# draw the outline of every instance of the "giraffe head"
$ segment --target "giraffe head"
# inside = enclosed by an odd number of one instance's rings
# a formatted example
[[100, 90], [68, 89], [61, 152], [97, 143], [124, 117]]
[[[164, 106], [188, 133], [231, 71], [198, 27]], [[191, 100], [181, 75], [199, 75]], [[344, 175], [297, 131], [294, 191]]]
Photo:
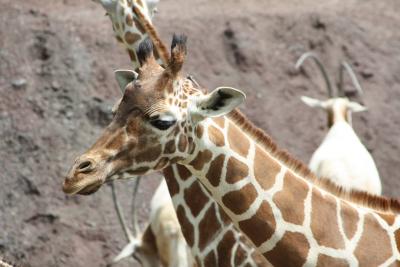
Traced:
[[114, 109], [114, 118], [101, 136], [87, 152], [77, 158], [66, 178], [63, 187], [64, 192], [71, 194], [77, 193], [84, 194], [94, 193], [106, 181], [123, 177], [124, 173], [132, 176], [145, 174], [162, 169], [167, 166], [190, 157], [196, 146], [194, 140], [197, 130], [204, 119], [225, 115], [244, 101], [245, 97], [244, 93], [236, 89], [228, 87], [220, 87], [209, 93], [205, 93], [190, 80], [180, 75], [186, 54], [186, 36], [173, 36], [170, 59], [165, 69], [160, 66], [154, 58], [152, 43], [147, 39], [140, 44], [137, 54], [142, 66], [137, 74], [131, 71], [116, 71], [116, 79], [125, 93]]

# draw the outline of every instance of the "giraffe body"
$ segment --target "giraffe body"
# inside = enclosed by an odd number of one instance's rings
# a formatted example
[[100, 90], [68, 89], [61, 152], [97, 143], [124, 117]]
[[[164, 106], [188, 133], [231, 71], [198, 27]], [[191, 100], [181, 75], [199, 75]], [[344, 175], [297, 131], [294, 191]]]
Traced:
[[[155, 233], [166, 227], [159, 224], [166, 224], [164, 220], [156, 217], [160, 214], [164, 214], [173, 221], [172, 209], [183, 211], [189, 216], [190, 220], [182, 217], [179, 218], [182, 230], [186, 240], [190, 240], [190, 246], [192, 254], [196, 259], [198, 266], [231, 266], [264, 267], [271, 266], [254, 247], [236, 228], [229, 220], [216, 202], [210, 197], [209, 193], [199, 181], [193, 176], [189, 175], [181, 168], [171, 168], [166, 174], [169, 190], [176, 193], [171, 201], [169, 194], [165, 192], [165, 187], [162, 183], [153, 197], [151, 210], [155, 211], [150, 219], [151, 225], [150, 232], [160, 239], [156, 241], [161, 262], [165, 262], [165, 258], [172, 257], [176, 259], [183, 258], [183, 246], [185, 242], [181, 240], [181, 233], [177, 238], [179, 249], [175, 249], [175, 256], [168, 252], [170, 247], [175, 247], [172, 242], [164, 246], [160, 245], [167, 239]], [[145, 2], [150, 13], [141, 17], [148, 21], [141, 21], [138, 15], [133, 12], [129, 2], [123, 2], [99, 0], [110, 16], [117, 39], [125, 45], [131, 57], [134, 69], [138, 69], [140, 66], [136, 51], [142, 38], [131, 46], [119, 29], [130, 29], [129, 25], [121, 26], [129, 20], [125, 19], [129, 14], [148, 27], [141, 27], [148, 31], [155, 32], [149, 19], [152, 15], [155, 5], [159, 1], [149, 0]], [[117, 75], [118, 84], [124, 84], [126, 76], [119, 80]], [[179, 184], [179, 192], [174, 192], [175, 184]], [[202, 237], [206, 231], [213, 234]], [[159, 48], [159, 54], [163, 54], [163, 48]], [[211, 220], [213, 224], [206, 224], [206, 220]], [[169, 225], [176, 230], [178, 225]], [[191, 213], [192, 208], [199, 211]], [[152, 247], [149, 243], [146, 247]]]
[[[98, 140], [87, 152], [77, 159], [64, 183], [64, 193], [93, 194], [103, 183], [121, 171], [141, 175], [182, 165], [205, 186], [214, 200], [220, 204], [228, 217], [252, 242], [260, 253], [275, 266], [386, 266], [398, 264], [400, 257], [397, 245], [400, 241], [400, 217], [398, 213], [400, 206], [398, 202], [359, 192], [348, 193], [324, 180], [318, 179], [303, 165], [286, 153], [279, 150], [272, 140], [252, 124], [235, 108], [245, 100], [245, 94], [239, 90], [228, 87], [220, 87], [209, 93], [204, 93], [195, 87], [192, 82], [179, 74], [186, 55], [185, 38], [174, 36], [171, 48], [171, 60], [165, 69], [158, 65], [152, 54], [152, 46], [147, 43], [139, 46], [138, 56], [144, 64], [140, 69], [138, 79], [128, 83], [113, 120]], [[169, 185], [171, 195], [175, 195], [179, 185]], [[184, 221], [187, 213], [180, 214], [178, 206], [178, 216]]]

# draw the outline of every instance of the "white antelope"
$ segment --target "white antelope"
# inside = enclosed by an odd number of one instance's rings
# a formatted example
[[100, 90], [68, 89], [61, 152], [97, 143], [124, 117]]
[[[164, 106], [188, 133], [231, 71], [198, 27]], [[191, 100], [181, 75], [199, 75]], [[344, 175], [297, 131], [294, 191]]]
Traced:
[[168, 190], [165, 180], [162, 180], [151, 200], [150, 219], [149, 223], [143, 232], [139, 229], [136, 211], [135, 207], [137, 191], [140, 178], [135, 180], [132, 203], [133, 231], [130, 231], [128, 226], [124, 218], [123, 212], [118, 200], [113, 182], [111, 185], [113, 199], [120, 223], [129, 242], [113, 260], [112, 264], [116, 263], [125, 258], [132, 256], [144, 267], [157, 267], [161, 266], [168, 267], [188, 267], [194, 265], [194, 261], [191, 253], [183, 236]]
[[334, 92], [326, 71], [318, 58], [315, 54], [309, 52], [302, 55], [296, 63], [296, 67], [298, 70], [307, 58], [313, 59], [323, 75], [325, 81], [328, 89], [329, 99], [324, 101], [304, 96], [300, 98], [308, 106], [325, 110], [328, 116], [328, 123], [329, 131], [322, 143], [314, 153], [309, 164], [310, 169], [316, 173], [318, 177], [326, 177], [336, 184], [342, 186], [347, 190], [357, 190], [366, 191], [375, 194], [380, 195], [382, 190], [380, 178], [375, 164], [373, 158], [361, 142], [352, 127], [352, 112], [358, 112], [365, 111], [366, 108], [358, 103], [351, 101], [344, 95], [343, 84], [343, 77], [344, 71], [348, 72], [358, 93], [362, 95], [362, 89], [356, 77], [349, 64], [342, 62], [340, 66], [339, 81], [336, 95]]

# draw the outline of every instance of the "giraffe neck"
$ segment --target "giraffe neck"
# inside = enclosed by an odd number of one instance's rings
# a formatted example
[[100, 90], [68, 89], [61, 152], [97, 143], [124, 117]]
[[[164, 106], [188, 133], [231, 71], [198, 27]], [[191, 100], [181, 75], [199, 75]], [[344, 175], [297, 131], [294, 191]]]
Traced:
[[140, 66], [136, 51], [141, 41], [149, 36], [142, 22], [133, 11], [133, 3], [135, 3], [140, 9], [141, 14], [143, 15], [147, 23], [151, 23], [151, 18], [153, 14], [153, 10], [149, 9], [146, 1], [142, 0], [124, 0], [112, 1], [98, 0], [102, 4], [111, 20], [115, 37], [119, 42], [123, 44], [127, 51], [134, 69], [137, 70]]
[[341, 199], [304, 178], [304, 174], [296, 170], [287, 162], [277, 157], [276, 148], [269, 140], [256, 142], [255, 138], [263, 139], [262, 137], [251, 134], [246, 125], [240, 125], [240, 118], [231, 115], [220, 119], [207, 119], [197, 126], [195, 140], [196, 151], [183, 162], [192, 175], [196, 176], [220, 205], [235, 225], [246, 235], [269, 262], [276, 266], [334, 266], [338, 265], [363, 266], [377, 266], [384, 263], [395, 263], [400, 257], [396, 244], [400, 239], [400, 217], [393, 214], [380, 212]]
[[181, 227], [184, 236], [199, 267], [216, 266], [236, 266], [267, 267], [271, 266], [246, 238], [239, 232], [216, 202], [212, 199], [209, 193], [199, 181], [190, 172], [187, 168], [182, 165], [177, 164], [168, 167], [163, 171]]

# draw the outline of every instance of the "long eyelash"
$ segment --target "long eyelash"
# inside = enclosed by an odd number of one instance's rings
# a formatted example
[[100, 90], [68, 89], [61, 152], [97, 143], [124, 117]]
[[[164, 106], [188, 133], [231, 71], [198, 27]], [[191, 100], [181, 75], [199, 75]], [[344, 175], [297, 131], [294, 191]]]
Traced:
[[167, 109], [167, 105], [164, 104], [164, 101], [160, 100], [160, 101], [156, 103], [144, 111], [144, 114], [149, 117], [152, 117], [154, 113], [161, 111], [165, 111]]

